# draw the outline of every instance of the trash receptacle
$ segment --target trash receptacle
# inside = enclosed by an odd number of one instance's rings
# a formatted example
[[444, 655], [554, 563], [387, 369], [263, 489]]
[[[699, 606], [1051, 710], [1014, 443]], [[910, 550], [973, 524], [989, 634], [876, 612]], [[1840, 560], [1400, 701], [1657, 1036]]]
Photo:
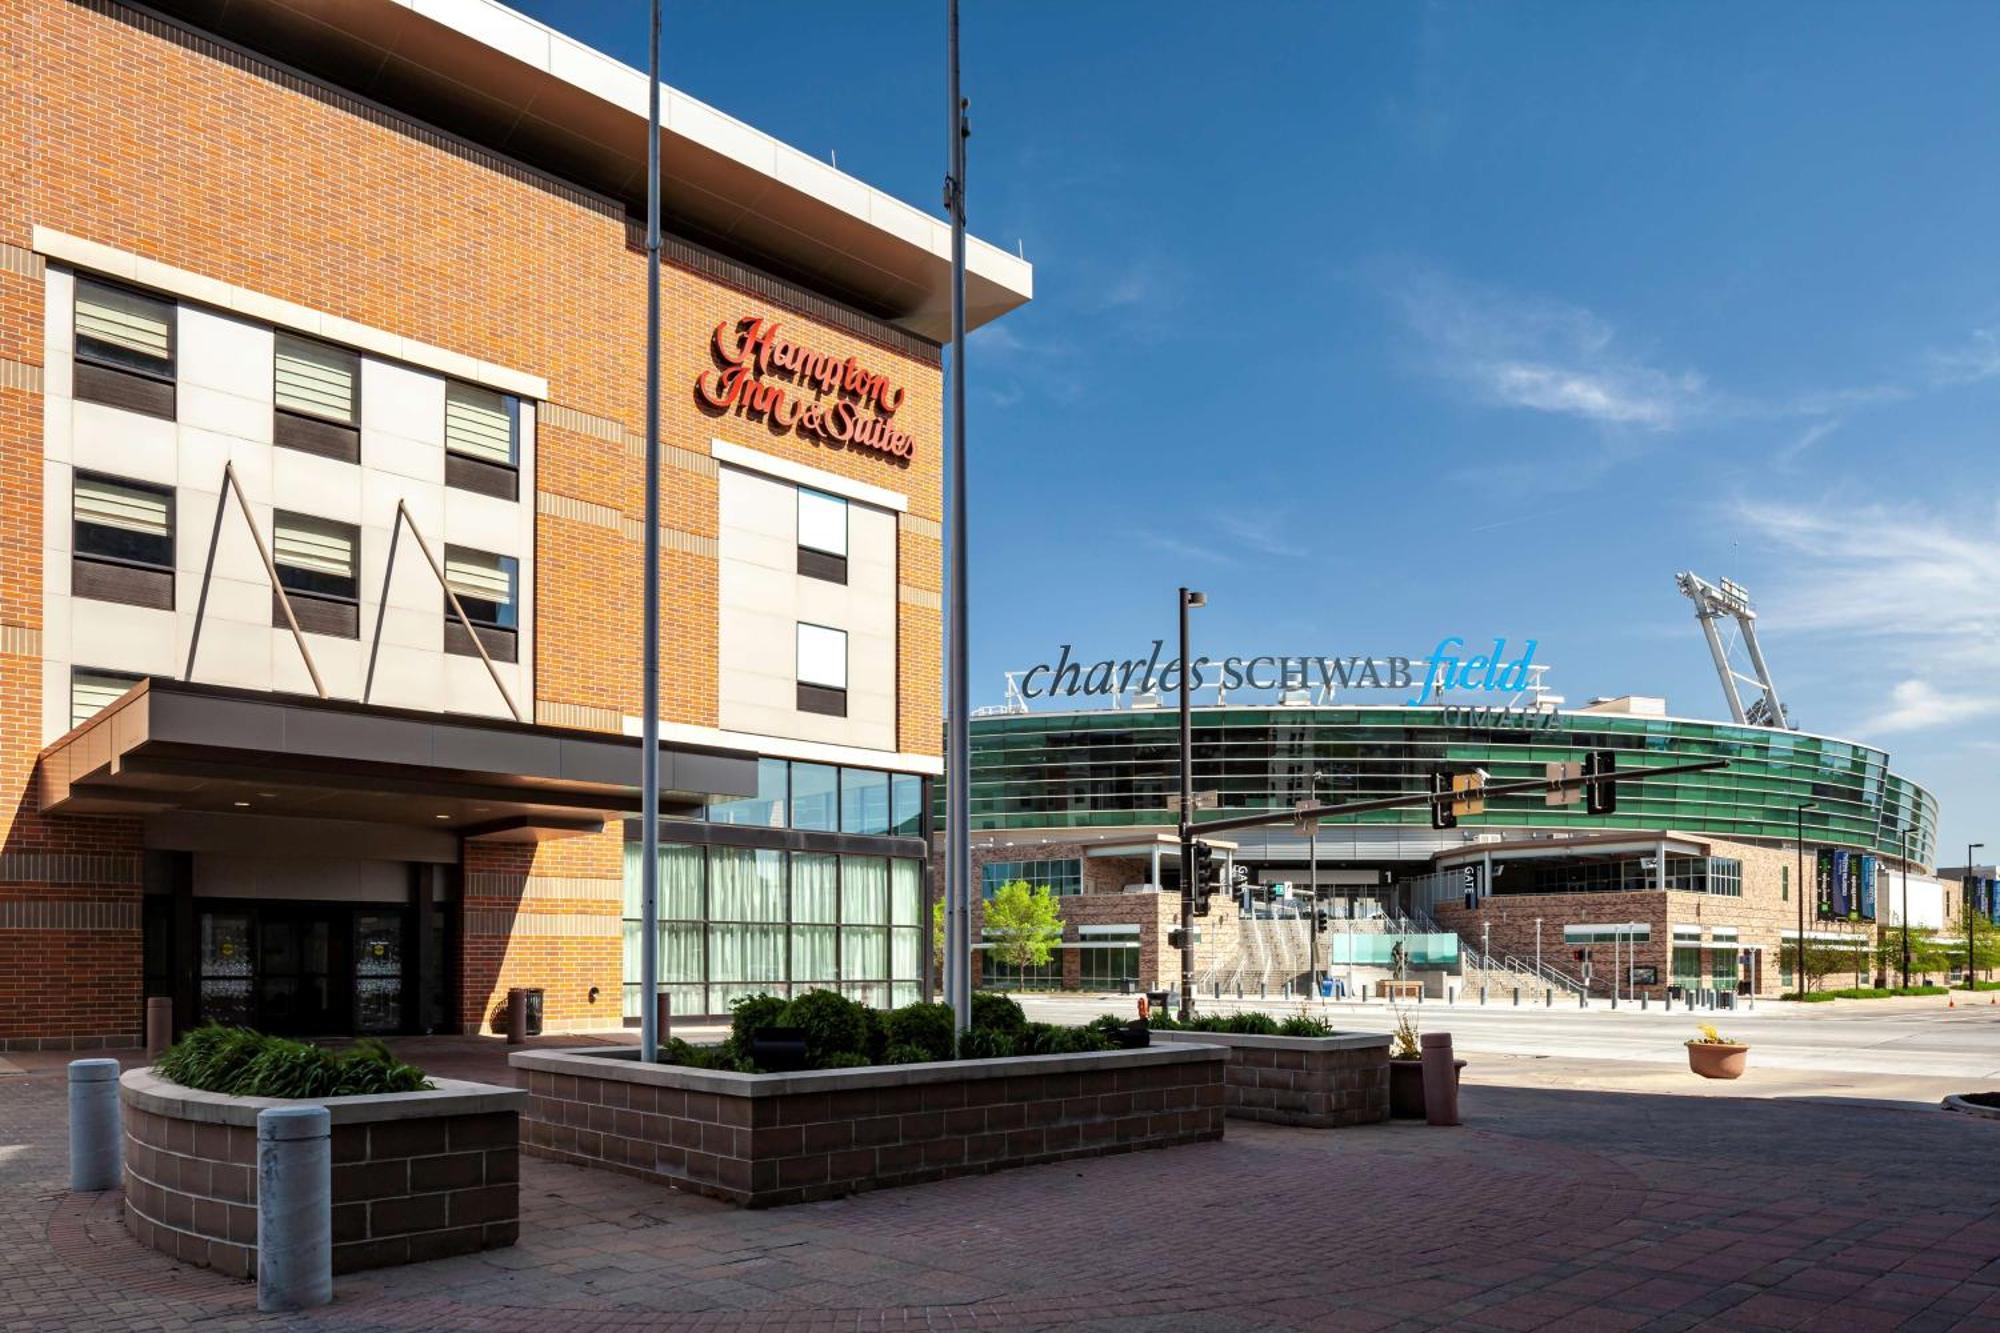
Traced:
[[1169, 1002], [1169, 992], [1165, 990], [1153, 990], [1147, 992], [1149, 1007], [1156, 1012], [1165, 1012]]
[[1736, 1008], [1735, 1001], [1737, 996], [1733, 990], [1718, 990], [1714, 996], [1716, 1007], [1720, 1009], [1732, 1010]]
[[1320, 998], [1329, 999], [1334, 998], [1335, 990], [1335, 981], [1331, 978], [1322, 978], [1319, 985]]
[[525, 1035], [532, 1037], [541, 1035], [543, 1030], [544, 996], [544, 988], [524, 988], [525, 1010]]
[[1685, 987], [1678, 985], [1669, 985], [1666, 990], [1667, 996], [1670, 1001], [1682, 1002], [1686, 1000]]

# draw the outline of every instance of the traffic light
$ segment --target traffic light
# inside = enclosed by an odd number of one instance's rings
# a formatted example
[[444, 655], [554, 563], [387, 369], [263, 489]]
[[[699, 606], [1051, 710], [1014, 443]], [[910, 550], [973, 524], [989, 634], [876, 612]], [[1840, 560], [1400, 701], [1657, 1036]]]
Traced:
[[1197, 841], [1193, 843], [1193, 864], [1189, 877], [1188, 890], [1192, 895], [1195, 915], [1205, 916], [1209, 914], [1209, 897], [1213, 872], [1214, 849], [1206, 843]]
[[1451, 797], [1453, 790], [1451, 775], [1441, 772], [1432, 774], [1432, 828], [1437, 829], [1456, 828], [1457, 818], [1452, 809]]
[[[1586, 813], [1593, 815], [1606, 815], [1615, 813], [1617, 806], [1616, 784], [1612, 781], [1589, 782], [1586, 786]], [[1584, 767], [1584, 777], [1608, 776], [1616, 772], [1616, 752], [1609, 750], [1593, 750], [1587, 755]]]

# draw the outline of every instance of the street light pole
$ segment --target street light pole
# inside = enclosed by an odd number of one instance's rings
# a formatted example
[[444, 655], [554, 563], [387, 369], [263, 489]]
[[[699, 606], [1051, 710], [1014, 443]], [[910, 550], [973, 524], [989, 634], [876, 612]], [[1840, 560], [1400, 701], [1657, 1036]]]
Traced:
[[1205, 605], [1205, 594], [1181, 586], [1178, 593], [1179, 675], [1178, 684], [1180, 791], [1179, 831], [1181, 874], [1181, 989], [1179, 1020], [1191, 1021], [1193, 1014], [1194, 953], [1193, 942], [1195, 889], [1194, 822], [1194, 790], [1192, 773], [1190, 636], [1189, 609]]
[[959, 0], [949, 0], [947, 37], [949, 118], [948, 171], [944, 193], [951, 220], [951, 467], [947, 700], [947, 846], [946, 850], [947, 994], [957, 1032], [968, 1031], [971, 1019], [970, 982], [969, 669], [968, 642], [969, 606], [967, 502], [965, 262], [966, 258], [966, 104], [960, 89]]
[[1795, 992], [1802, 998], [1805, 994], [1806, 958], [1805, 950], [1806, 888], [1804, 854], [1804, 812], [1818, 808], [1817, 802], [1807, 801], [1796, 806], [1797, 830], [1795, 844], [1797, 859], [1798, 930], [1795, 947]]
[[[1309, 835], [1309, 895], [1308, 940], [1309, 944], [1308, 999], [1312, 998], [1318, 987], [1317, 963], [1318, 901], [1317, 872], [1317, 821], [1313, 821]], [[1315, 803], [1318, 798], [1317, 785], [1321, 775], [1316, 771], [1310, 775], [1311, 797]]]
[[1908, 842], [1912, 827], [1905, 827], [1900, 834], [1902, 862], [1901, 960], [1902, 966], [1902, 986], [1906, 990], [1910, 987], [1911, 961], [1909, 904], [1908, 897], [1909, 875], [1909, 849]]
[[1976, 990], [1974, 966], [1974, 937], [1972, 913], [1972, 888], [1974, 881], [1974, 853], [1984, 847], [1984, 843], [1969, 843], [1964, 877], [1962, 881], [1963, 915], [1965, 921], [1967, 957], [1966, 978], [1966, 989], [1971, 992]]
[[645, 460], [643, 557], [642, 704], [641, 1010], [641, 1060], [651, 1065], [658, 1058], [658, 888], [660, 536], [659, 356], [660, 352], [660, 292], [659, 259], [661, 247], [659, 146], [661, 2], [653, 0], [650, 18], [648, 80], [649, 124], [647, 145]]

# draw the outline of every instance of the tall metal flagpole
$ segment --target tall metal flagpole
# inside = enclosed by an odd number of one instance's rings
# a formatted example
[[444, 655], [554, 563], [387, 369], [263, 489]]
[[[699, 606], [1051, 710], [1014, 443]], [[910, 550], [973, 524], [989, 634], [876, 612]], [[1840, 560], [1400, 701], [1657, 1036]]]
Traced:
[[642, 712], [641, 1000], [641, 1060], [656, 1062], [658, 1050], [658, 968], [659, 634], [659, 522], [660, 498], [659, 392], [660, 313], [659, 257], [661, 248], [659, 159], [661, 0], [652, 0], [649, 37], [649, 105], [646, 238], [647, 293], [645, 443]]
[[951, 475], [947, 717], [946, 985], [957, 1031], [970, 1027], [970, 912], [968, 611], [965, 398], [965, 140], [968, 133], [960, 89], [958, 0], [948, 0], [948, 97], [950, 103], [948, 161], [945, 201], [952, 224], [951, 265]]

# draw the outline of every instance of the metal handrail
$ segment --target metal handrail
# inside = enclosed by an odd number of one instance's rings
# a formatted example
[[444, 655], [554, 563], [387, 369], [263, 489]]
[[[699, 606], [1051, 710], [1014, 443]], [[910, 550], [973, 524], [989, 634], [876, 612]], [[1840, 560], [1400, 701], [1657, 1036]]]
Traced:
[[265, 542], [233, 468], [233, 461], [226, 461], [202, 584], [192, 628], [184, 679], [193, 681], [195, 663], [224, 512], [229, 493], [235, 496], [272, 587], [319, 698], [326, 700], [329, 696], [293, 610], [290, 598], [279, 578], [273, 557]]
[[1545, 962], [1538, 967], [1531, 962], [1508, 955], [1505, 961], [1527, 975], [1540, 977], [1543, 981], [1560, 986], [1573, 993], [1586, 994], [1587, 989], [1579, 979], [1571, 977], [1552, 965]]

